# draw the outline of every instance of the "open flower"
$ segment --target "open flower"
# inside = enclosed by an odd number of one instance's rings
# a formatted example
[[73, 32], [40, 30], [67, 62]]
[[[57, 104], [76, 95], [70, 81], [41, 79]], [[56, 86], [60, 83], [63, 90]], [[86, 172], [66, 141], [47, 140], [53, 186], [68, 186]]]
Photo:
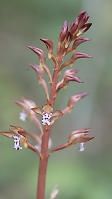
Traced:
[[[37, 119], [35, 112], [32, 110], [32, 108], [36, 107], [36, 103], [33, 101], [25, 97], [22, 97], [21, 101], [20, 100], [13, 100], [18, 105], [22, 108], [22, 112], [20, 112], [20, 120], [22, 118], [23, 121], [24, 117], [27, 117], [28, 114], [34, 123], [35, 123], [39, 128], [41, 133], [43, 134], [43, 130], [40, 121]], [[21, 116], [22, 112], [26, 114]], [[23, 109], [25, 112], [23, 112]], [[27, 115], [26, 115], [27, 114]]]
[[13, 100], [16, 104], [20, 106], [28, 115], [32, 117], [32, 116], [36, 114], [32, 111], [32, 108], [36, 107], [36, 103], [33, 101], [25, 97], [22, 97], [21, 101], [19, 100]]
[[41, 157], [41, 155], [38, 149], [29, 142], [28, 138], [30, 138], [34, 140], [38, 146], [41, 145], [41, 140], [39, 136], [35, 134], [31, 133], [30, 133], [26, 131], [22, 128], [18, 126], [10, 125], [11, 129], [10, 127], [9, 132], [0, 132], [0, 134], [12, 139], [14, 142], [13, 148], [18, 151], [21, 150], [22, 150], [22, 146], [24, 146], [24, 148], [28, 148], [34, 151], [35, 152], [37, 152]]
[[94, 138], [93, 136], [87, 137], [88, 133], [91, 129], [89, 127], [88, 129], [78, 130], [72, 132], [69, 136], [68, 141], [68, 145], [74, 145], [74, 144], [86, 142]]
[[76, 103], [86, 96], [87, 96], [87, 92], [83, 92], [83, 93], [78, 94], [71, 96], [71, 97], [68, 102], [67, 107], [62, 110], [56, 110], [54, 113], [53, 110], [52, 106], [51, 106], [48, 104], [44, 105], [42, 108], [36, 107], [37, 108], [32, 108], [32, 112], [33, 111], [38, 114], [42, 116], [42, 123], [44, 126], [48, 126], [52, 125], [55, 121], [56, 120], [58, 119], [67, 113], [69, 113], [74, 107]]
[[69, 146], [72, 145], [79, 143], [80, 143], [80, 148], [77, 149], [82, 152], [83, 151], [85, 150], [84, 146], [84, 142], [87, 142], [93, 139], [95, 137], [93, 136], [88, 136], [90, 137], [87, 136], [89, 131], [92, 129], [88, 128], [89, 129], [86, 129], [74, 131], [70, 134], [68, 140], [68, 144]]
[[9, 138], [12, 138], [14, 142], [14, 144], [13, 148], [16, 150], [21, 150], [22, 148], [21, 143], [26, 149], [28, 146], [28, 136], [26, 130], [25, 132], [23, 128], [12, 125], [10, 126], [14, 128], [10, 128], [9, 131], [10, 132], [0, 132], [0, 134], [1, 134]]
[[72, 134], [71, 132], [68, 138], [68, 141], [66, 143], [56, 147], [52, 149], [51, 150], [49, 153], [49, 155], [53, 153], [54, 152], [64, 149], [65, 149], [71, 146], [79, 143], [80, 144], [80, 148], [77, 150], [82, 151], [84, 151], [84, 143], [89, 141], [93, 139], [95, 137], [93, 136], [87, 136], [89, 131], [90, 131], [90, 128], [86, 129], [78, 130], [72, 132]]
[[57, 110], [58, 111], [53, 112], [53, 108], [48, 104], [45, 105], [41, 108], [32, 108], [33, 111], [38, 114], [42, 116], [42, 124], [45, 126], [49, 126], [53, 124], [55, 120], [62, 116], [63, 115], [61, 111]]

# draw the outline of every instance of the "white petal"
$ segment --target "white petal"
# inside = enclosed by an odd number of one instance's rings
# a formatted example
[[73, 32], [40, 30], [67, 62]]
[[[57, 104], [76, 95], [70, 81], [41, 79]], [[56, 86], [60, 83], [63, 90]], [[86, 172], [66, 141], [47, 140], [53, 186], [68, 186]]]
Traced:
[[27, 115], [26, 111], [22, 110], [20, 113], [19, 119], [23, 121], [26, 121], [27, 117]]
[[81, 144], [80, 142], [80, 147], [79, 151], [81, 151], [81, 152], [85, 150], [83, 141]]

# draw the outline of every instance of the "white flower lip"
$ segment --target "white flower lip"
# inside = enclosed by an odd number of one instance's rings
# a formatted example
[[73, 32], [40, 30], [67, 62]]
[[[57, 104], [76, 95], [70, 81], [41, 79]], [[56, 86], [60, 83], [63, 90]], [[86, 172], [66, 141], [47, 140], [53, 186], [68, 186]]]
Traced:
[[80, 146], [79, 151], [81, 151], [81, 152], [85, 150], [83, 141], [81, 144], [80, 142]]
[[22, 110], [20, 113], [19, 119], [23, 121], [26, 121], [27, 117], [27, 114], [25, 110]]
[[16, 135], [13, 136], [14, 142], [14, 146], [12, 147], [16, 150], [21, 150], [22, 148], [20, 145], [20, 137]]
[[50, 122], [52, 114], [53, 113], [47, 113], [43, 112], [42, 123], [43, 125], [47, 125], [45, 124], [50, 125], [51, 120]]

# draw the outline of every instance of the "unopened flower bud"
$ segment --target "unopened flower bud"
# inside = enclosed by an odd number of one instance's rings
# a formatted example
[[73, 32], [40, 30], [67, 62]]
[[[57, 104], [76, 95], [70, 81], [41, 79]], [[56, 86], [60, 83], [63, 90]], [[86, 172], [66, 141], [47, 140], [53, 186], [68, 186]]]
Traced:
[[59, 41], [62, 42], [63, 42], [68, 33], [68, 22], [66, 20], [62, 26], [59, 36]]
[[82, 37], [83, 38], [79, 38], [75, 40], [72, 46], [72, 51], [76, 49], [80, 44], [86, 42], [86, 41], [90, 41], [91, 39], [90, 38]]
[[77, 37], [83, 34], [91, 27], [92, 23], [88, 23], [86, 24], [81, 27], [76, 35]]
[[82, 11], [78, 16], [77, 18], [78, 20], [78, 28], [80, 28], [88, 21], [89, 17], [86, 11]]
[[77, 29], [78, 25], [78, 19], [76, 18], [74, 22], [70, 25], [69, 32], [72, 36], [73, 35]]
[[69, 101], [67, 106], [71, 109], [75, 106], [76, 103], [84, 97], [87, 96], [88, 93], [86, 92], [82, 92], [84, 93], [77, 94], [71, 97]]

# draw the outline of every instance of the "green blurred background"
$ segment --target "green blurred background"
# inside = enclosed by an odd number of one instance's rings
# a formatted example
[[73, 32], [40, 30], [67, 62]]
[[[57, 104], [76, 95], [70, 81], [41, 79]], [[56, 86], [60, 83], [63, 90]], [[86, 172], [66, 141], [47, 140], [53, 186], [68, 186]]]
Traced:
[[[29, 119], [26, 123], [19, 120], [19, 116], [20, 108], [13, 103], [11, 99], [19, 99], [24, 96], [36, 101], [38, 107], [46, 103], [42, 87], [37, 82], [37, 77], [33, 70], [27, 66], [30, 63], [39, 63], [37, 57], [25, 47], [28, 45], [36, 46], [45, 50], [45, 46], [40, 42], [39, 38], [47, 38], [52, 40], [56, 46], [59, 32], [64, 20], [68, 20], [70, 24], [81, 10], [86, 10], [91, 17], [90, 20], [93, 24], [90, 30], [84, 35], [93, 39], [92, 41], [81, 45], [78, 50], [93, 55], [94, 59], [90, 60], [78, 60], [74, 67], [80, 69], [79, 77], [84, 80], [84, 84], [71, 83], [66, 91], [61, 90], [56, 102], [56, 109], [61, 109], [65, 107], [70, 96], [76, 93], [88, 91], [89, 95], [77, 104], [76, 108], [72, 112], [56, 122], [52, 131], [52, 139], [54, 144], [57, 145], [65, 142], [70, 132], [77, 129], [92, 127], [92, 132], [89, 134], [97, 137], [92, 141], [86, 144], [86, 150], [82, 153], [77, 151], [77, 145], [67, 150], [55, 153], [50, 159], [48, 169], [46, 198], [49, 198], [50, 192], [57, 183], [60, 191], [57, 198], [62, 199], [110, 199], [112, 196], [112, 151], [111, 143], [112, 137], [112, 89], [112, 24], [112, 1], [110, 0], [48, 0], [44, 1], [40, 0], [9, 0], [0, 0], [0, 114], [0, 131], [7, 131], [10, 124], [23, 126], [26, 129], [36, 132], [36, 128]], [[24, 150], [17, 152], [12, 148], [13, 144], [10, 140], [1, 136], [0, 139], [0, 199], [34, 199], [36, 195], [36, 188], [38, 168], [38, 159], [32, 151]], [[53, 62], [46, 62], [51, 66]]]

